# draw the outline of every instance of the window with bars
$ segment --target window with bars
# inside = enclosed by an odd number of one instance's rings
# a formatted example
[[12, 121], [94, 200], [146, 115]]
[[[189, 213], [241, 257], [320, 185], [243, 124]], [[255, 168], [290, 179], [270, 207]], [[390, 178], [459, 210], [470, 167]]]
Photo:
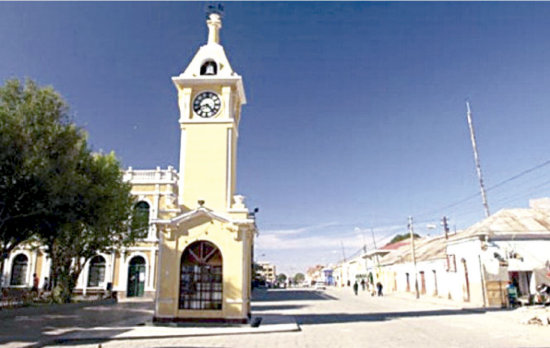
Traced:
[[180, 288], [179, 309], [207, 310], [221, 310], [223, 298], [223, 279], [222, 258], [221, 253], [218, 248], [211, 243], [203, 241], [199, 241], [192, 244], [183, 252], [181, 263]]

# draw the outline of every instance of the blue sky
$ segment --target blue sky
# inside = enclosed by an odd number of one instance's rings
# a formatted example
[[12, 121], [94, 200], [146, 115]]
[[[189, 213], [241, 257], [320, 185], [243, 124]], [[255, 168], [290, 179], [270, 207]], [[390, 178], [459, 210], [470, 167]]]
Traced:
[[[550, 40], [550, 3], [365, 3], [361, 2], [333, 3], [239, 3], [227, 2], [220, 36], [233, 68], [243, 76], [248, 99], [240, 129], [238, 164], [238, 191], [248, 197], [248, 206], [260, 208], [256, 252], [257, 258], [274, 261], [282, 271], [294, 273], [316, 263], [333, 263], [342, 257], [342, 243], [348, 257], [365, 242], [372, 248], [371, 227], [379, 245], [396, 233], [406, 232], [407, 215], [414, 216], [418, 233], [441, 234], [441, 227], [428, 231], [425, 224], [438, 222], [443, 215], [449, 216], [452, 228], [464, 228], [483, 218], [466, 119], [465, 100], [471, 101], [486, 185], [490, 187], [518, 173], [550, 159], [548, 132], [550, 124]], [[178, 166], [179, 137], [176, 91], [169, 78], [182, 72], [200, 45], [206, 43], [205, 2], [125, 3], [0, 3], [0, 79], [32, 77], [41, 84], [53, 85], [69, 102], [75, 122], [86, 129], [95, 150], [116, 151], [125, 167], [146, 168]], [[487, 192], [492, 212], [509, 207], [526, 207], [529, 198], [549, 196], [550, 165]], [[445, 207], [472, 195], [476, 196], [450, 208]]]

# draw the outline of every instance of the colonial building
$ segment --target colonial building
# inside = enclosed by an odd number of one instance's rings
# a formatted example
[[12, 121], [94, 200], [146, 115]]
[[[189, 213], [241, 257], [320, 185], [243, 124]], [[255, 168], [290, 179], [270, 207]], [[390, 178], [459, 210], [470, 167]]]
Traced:
[[[246, 102], [242, 78], [232, 68], [220, 42], [219, 32], [222, 25], [220, 15], [212, 12], [207, 20], [208, 40], [199, 50], [186, 69], [172, 79], [176, 89], [180, 114], [178, 121], [181, 132], [179, 171], [173, 168], [148, 170], [135, 170], [130, 167], [124, 174], [124, 180], [132, 184], [132, 194], [136, 196], [137, 208], [149, 217], [149, 229], [136, 245], [108, 254], [99, 253], [87, 263], [79, 278], [76, 291], [85, 294], [101, 292], [111, 288], [120, 297], [155, 297], [155, 321], [174, 321], [197, 320], [246, 322], [250, 314], [252, 248], [256, 227], [254, 219], [245, 205], [243, 196], [235, 194], [238, 128], [241, 118], [241, 108]], [[41, 249], [22, 246], [11, 254], [4, 267], [4, 287], [31, 287], [35, 272], [42, 286], [50, 271], [50, 262]]]
[[[550, 283], [550, 198], [531, 200], [529, 209], [504, 209], [462, 231], [444, 236], [419, 239], [415, 241], [416, 264], [413, 262], [410, 241], [404, 241], [364, 254], [365, 270], [371, 283], [380, 282], [384, 285], [384, 292], [406, 292], [415, 293], [418, 286], [419, 296], [433, 296], [445, 298], [482, 307], [501, 307], [507, 305], [506, 287], [509, 281], [515, 284], [522, 299], [527, 302], [532, 301], [536, 294], [537, 286]], [[346, 264], [342, 264], [340, 273], [352, 272], [353, 268]]]
[[274, 284], [275, 283], [277, 279], [276, 266], [270, 262], [266, 261], [258, 261], [257, 263], [259, 267], [257, 271], [260, 278], [272, 284]]

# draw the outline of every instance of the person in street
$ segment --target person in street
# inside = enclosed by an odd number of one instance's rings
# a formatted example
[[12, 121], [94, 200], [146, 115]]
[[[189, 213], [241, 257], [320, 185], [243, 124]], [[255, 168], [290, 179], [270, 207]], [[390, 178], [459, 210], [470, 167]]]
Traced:
[[31, 289], [31, 292], [38, 293], [39, 280], [36, 273], [34, 273], [33, 276], [33, 285]]
[[45, 292], [49, 291], [49, 279], [50, 278], [46, 277], [44, 279], [43, 289], [42, 287], [43, 292]]
[[383, 287], [381, 283], [382, 282], [377, 282], [376, 284], [377, 292], [378, 296], [383, 296], [383, 295], [382, 291]]
[[353, 290], [355, 295], [358, 295], [358, 284], [356, 280], [353, 286]]
[[518, 296], [517, 289], [513, 282], [511, 281], [509, 281], [507, 287], [506, 287], [508, 298], [509, 306], [513, 308], [514, 307], [516, 307], [518, 303], [517, 298]]
[[365, 285], [365, 280], [363, 279], [362, 278], [361, 283], [362, 291], [365, 291], [365, 287], [366, 283]]

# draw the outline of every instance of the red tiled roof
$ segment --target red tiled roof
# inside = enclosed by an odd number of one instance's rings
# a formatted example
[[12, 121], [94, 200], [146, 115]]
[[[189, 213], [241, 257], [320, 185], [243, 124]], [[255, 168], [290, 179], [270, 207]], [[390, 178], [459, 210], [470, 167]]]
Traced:
[[395, 250], [400, 248], [403, 246], [410, 244], [410, 240], [408, 239], [386, 245], [380, 249], [383, 250]]

